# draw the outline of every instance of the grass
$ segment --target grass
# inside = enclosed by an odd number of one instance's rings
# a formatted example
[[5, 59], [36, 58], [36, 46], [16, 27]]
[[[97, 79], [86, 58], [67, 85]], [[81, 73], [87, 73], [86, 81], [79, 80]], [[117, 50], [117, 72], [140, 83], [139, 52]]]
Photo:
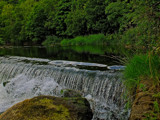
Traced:
[[72, 39], [65, 39], [61, 41], [61, 45], [65, 46], [68, 45], [102, 45], [106, 44], [106, 38], [104, 34], [92, 34], [94, 35], [83, 36], [79, 36]]
[[135, 55], [131, 60], [128, 60], [130, 61], [126, 64], [126, 68], [124, 72], [125, 82], [124, 82], [126, 86], [129, 90], [135, 90], [135, 89], [140, 82], [141, 79], [142, 81], [142, 78], [147, 77], [151, 79], [149, 80], [155, 80], [155, 82], [159, 81], [159, 73], [158, 75], [160, 68], [160, 58], [159, 56], [148, 53], [146, 54]]

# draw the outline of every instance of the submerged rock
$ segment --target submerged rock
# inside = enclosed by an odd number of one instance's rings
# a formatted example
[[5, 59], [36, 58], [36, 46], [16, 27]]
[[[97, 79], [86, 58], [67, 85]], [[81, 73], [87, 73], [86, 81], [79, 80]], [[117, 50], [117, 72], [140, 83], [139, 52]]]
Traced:
[[77, 91], [69, 89], [62, 89], [61, 91], [62, 97], [82, 97], [81, 93]]
[[1, 115], [0, 116], [0, 120], [91, 120], [93, 115], [91, 111], [90, 106], [88, 102], [85, 98], [78, 97], [68, 98], [61, 98], [50, 96], [38, 96], [40, 97], [35, 97], [31, 99], [28, 99], [15, 105], [9, 109]]

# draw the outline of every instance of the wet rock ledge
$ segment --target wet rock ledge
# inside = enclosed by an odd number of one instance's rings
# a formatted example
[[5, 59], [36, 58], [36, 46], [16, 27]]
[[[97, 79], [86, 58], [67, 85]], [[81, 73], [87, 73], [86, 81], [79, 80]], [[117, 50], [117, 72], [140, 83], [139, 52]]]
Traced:
[[62, 98], [50, 96], [40, 96], [29, 99], [28, 99], [24, 101], [17, 104], [10, 108], [2, 114], [0, 116], [0, 120], [91, 120], [93, 115], [88, 102], [85, 98], [77, 97], [64, 97]]

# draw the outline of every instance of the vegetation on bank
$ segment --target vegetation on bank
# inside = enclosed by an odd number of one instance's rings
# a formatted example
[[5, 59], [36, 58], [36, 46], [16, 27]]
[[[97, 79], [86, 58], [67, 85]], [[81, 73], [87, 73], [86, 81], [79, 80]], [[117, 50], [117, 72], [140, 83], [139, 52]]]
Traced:
[[[125, 80], [124, 83], [128, 91], [128, 95], [126, 96], [131, 96], [127, 98], [128, 100], [128, 102], [127, 107], [131, 107], [132, 111], [131, 113], [130, 120], [140, 119], [147, 120], [156, 120], [160, 119], [160, 73], [160, 63], [159, 46], [158, 48], [148, 52], [149, 53], [135, 55], [130, 59], [126, 65], [126, 68], [124, 72], [124, 76]], [[130, 103], [132, 100], [132, 104]]]
[[72, 39], [65, 39], [61, 41], [61, 45], [103, 45], [107, 44], [106, 38], [104, 34], [94, 34], [96, 35], [83, 36], [79, 36]]
[[58, 39], [58, 37], [53, 35], [54, 36], [47, 36], [45, 41], [42, 42], [42, 45], [45, 46], [51, 46], [57, 44], [61, 41], [59, 37]]
[[126, 80], [125, 83], [126, 87], [131, 91], [134, 91], [138, 85], [139, 87], [140, 85], [140, 81], [147, 78], [150, 80], [153, 80], [154, 84], [159, 84], [160, 80], [159, 82], [160, 72], [160, 56], [156, 55], [154, 55], [151, 53], [145, 53], [147, 54], [134, 55], [134, 56], [131, 60], [130, 59], [126, 65], [126, 70], [125, 68], [124, 76]]
[[[50, 45], [62, 42], [63, 45], [74, 44], [98, 44], [115, 43], [127, 45], [148, 46], [152, 45], [156, 45], [156, 43], [159, 39], [160, 34], [159, 27], [160, 27], [159, 18], [160, 15], [159, 10], [160, 9], [159, 0], [148, 0], [146, 1], [134, 0], [72, 0], [10, 0], [0, 0], [0, 45], [4, 44], [21, 45], [32, 45], [37, 44]], [[81, 36], [85, 36], [83, 39]], [[89, 39], [87, 40], [83, 40], [84, 39]]]

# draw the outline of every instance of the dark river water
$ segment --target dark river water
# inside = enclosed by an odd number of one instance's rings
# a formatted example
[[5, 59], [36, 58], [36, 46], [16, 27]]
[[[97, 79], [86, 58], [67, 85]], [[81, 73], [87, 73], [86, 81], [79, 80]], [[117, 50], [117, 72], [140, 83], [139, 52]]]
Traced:
[[33, 47], [24, 47], [18, 46], [20, 47], [12, 47], [0, 48], [0, 56], [7, 56], [5, 55], [14, 56], [19, 56], [35, 58], [42, 58], [54, 60], [65, 60], [70, 61], [85, 62], [98, 63], [110, 65], [121, 64], [123, 64], [121, 60], [123, 60], [124, 57], [129, 56], [132, 52], [126, 49], [120, 47], [96, 46], [72, 46], [64, 47], [60, 46], [48, 47], [39, 47], [41, 46]]

